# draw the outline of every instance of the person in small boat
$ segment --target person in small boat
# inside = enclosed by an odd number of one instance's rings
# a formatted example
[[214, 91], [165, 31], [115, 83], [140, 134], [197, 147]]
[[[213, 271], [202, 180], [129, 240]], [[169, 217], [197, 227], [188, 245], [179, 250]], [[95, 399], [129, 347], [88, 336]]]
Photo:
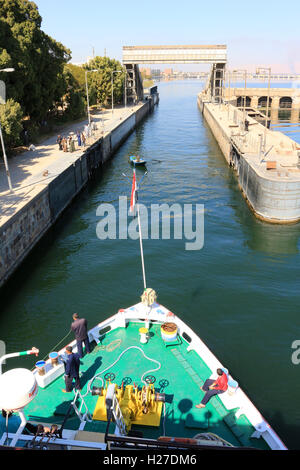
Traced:
[[224, 393], [228, 388], [228, 378], [226, 374], [222, 369], [218, 368], [217, 370], [218, 378], [215, 380], [211, 379], [207, 379], [204, 384], [201, 390], [205, 392], [205, 394], [200, 404], [196, 405], [196, 408], [204, 408], [213, 395]]
[[140, 157], [138, 154], [136, 157], [136, 161], [139, 162], [140, 162]]
[[71, 346], [66, 347], [67, 360], [65, 364], [65, 382], [66, 388], [62, 390], [64, 393], [68, 393], [72, 391], [73, 387], [73, 379], [75, 379], [75, 387], [77, 390], [81, 390], [81, 385], [79, 375], [80, 361], [80, 357], [78, 353], [73, 353], [73, 350]]
[[82, 345], [84, 342], [86, 349], [86, 351], [89, 355], [90, 351], [90, 346], [88, 336], [88, 331], [87, 320], [84, 318], [80, 318], [78, 314], [74, 312], [73, 317], [73, 322], [71, 325], [71, 330], [74, 332], [77, 345], [77, 350], [80, 357], [81, 359], [83, 356], [83, 349]]

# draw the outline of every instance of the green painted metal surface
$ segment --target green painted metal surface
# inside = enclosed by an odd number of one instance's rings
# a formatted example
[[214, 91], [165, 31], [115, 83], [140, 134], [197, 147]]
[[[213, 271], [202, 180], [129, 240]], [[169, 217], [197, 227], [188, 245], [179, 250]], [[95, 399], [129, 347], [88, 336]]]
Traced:
[[[115, 375], [113, 382], [121, 387], [122, 381], [142, 386], [141, 376], [147, 371], [157, 368], [156, 364], [145, 358], [139, 350], [133, 349], [127, 351], [115, 365], [110, 367], [125, 349], [131, 346], [139, 346], [147, 356], [160, 362], [162, 367], [157, 371], [148, 373], [155, 377], [155, 390], [166, 394], [165, 417], [163, 412], [159, 428], [142, 426], [133, 426], [132, 428], [143, 432], [144, 437], [151, 438], [156, 438], [163, 435], [177, 437], [193, 437], [200, 432], [211, 432], [218, 435], [235, 446], [248, 446], [262, 448], [268, 448], [262, 439], [249, 439], [255, 430], [244, 415], [237, 420], [232, 412], [226, 409], [218, 397], [213, 397], [204, 409], [198, 409], [194, 406], [202, 400], [203, 393], [200, 389], [206, 379], [211, 376], [212, 372], [202, 359], [193, 351], [188, 352], [186, 342], [183, 338], [181, 344], [166, 348], [160, 336], [160, 325], [150, 325], [148, 344], [142, 345], [139, 341], [139, 333], [140, 323], [130, 323], [126, 329], [119, 328], [106, 334], [98, 345], [93, 342], [93, 352], [82, 359], [81, 370], [82, 395], [86, 394], [88, 381], [96, 374], [103, 370], [109, 368], [102, 376], [109, 372]], [[63, 375], [44, 389], [40, 388], [37, 397], [26, 409], [26, 415], [29, 420], [61, 424], [73, 398], [73, 393], [63, 393], [64, 381]], [[86, 424], [85, 431], [105, 432], [106, 422], [95, 422]], [[76, 430], [79, 426], [79, 420], [73, 411], [67, 422], [66, 428]], [[98, 397], [89, 394], [85, 399], [91, 415], [95, 408]], [[101, 386], [101, 380], [96, 379], [93, 386]], [[114, 424], [111, 424], [110, 432], [114, 432]]]

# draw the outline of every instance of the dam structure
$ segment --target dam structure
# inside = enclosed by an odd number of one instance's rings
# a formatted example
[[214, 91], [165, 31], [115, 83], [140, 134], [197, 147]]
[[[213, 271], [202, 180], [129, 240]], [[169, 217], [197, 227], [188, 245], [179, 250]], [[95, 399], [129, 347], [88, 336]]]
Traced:
[[[271, 223], [294, 223], [300, 219], [300, 145], [296, 142], [281, 132], [269, 129], [270, 120], [267, 111], [264, 115], [261, 111], [266, 101], [267, 90], [251, 89], [226, 90], [220, 85], [216, 93], [212, 85], [216, 71], [212, 69], [210, 77], [204, 90], [198, 94], [197, 103], [225, 158], [229, 165], [235, 170], [240, 188], [247, 202], [257, 217]], [[273, 112], [275, 102], [282, 103], [282, 107], [290, 107], [299, 117], [300, 100], [299, 91], [271, 89], [268, 95], [268, 106]], [[220, 82], [225, 83], [221, 76]]]

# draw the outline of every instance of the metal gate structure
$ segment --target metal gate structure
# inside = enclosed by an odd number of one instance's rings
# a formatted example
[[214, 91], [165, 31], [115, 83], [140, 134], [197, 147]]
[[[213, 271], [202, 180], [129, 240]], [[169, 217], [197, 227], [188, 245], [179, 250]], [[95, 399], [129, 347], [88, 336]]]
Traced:
[[143, 99], [143, 88], [141, 75], [139, 69], [139, 65], [146, 64], [211, 64], [212, 67], [207, 86], [210, 88], [210, 93], [213, 101], [218, 102], [222, 101], [224, 81], [225, 77], [225, 69], [227, 61], [227, 45], [172, 45], [166, 46], [158, 45], [154, 46], [148, 45], [146, 46], [123, 46], [123, 64], [127, 72], [126, 81], [126, 86], [127, 100], [130, 102], [135, 102]]

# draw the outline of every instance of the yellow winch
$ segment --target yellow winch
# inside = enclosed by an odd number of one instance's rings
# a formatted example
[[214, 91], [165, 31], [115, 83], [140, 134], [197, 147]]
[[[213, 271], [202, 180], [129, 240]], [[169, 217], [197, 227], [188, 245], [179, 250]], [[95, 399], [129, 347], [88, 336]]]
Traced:
[[[115, 386], [115, 395], [118, 401], [119, 406], [121, 410], [126, 427], [127, 433], [131, 428], [132, 424], [151, 426], [159, 426], [163, 404], [165, 400], [165, 395], [156, 392], [153, 384], [145, 385], [140, 389], [137, 385], [128, 385], [124, 387], [123, 382], [121, 387]], [[107, 415], [106, 398], [108, 382], [99, 397], [93, 414], [93, 420], [107, 421]]]

